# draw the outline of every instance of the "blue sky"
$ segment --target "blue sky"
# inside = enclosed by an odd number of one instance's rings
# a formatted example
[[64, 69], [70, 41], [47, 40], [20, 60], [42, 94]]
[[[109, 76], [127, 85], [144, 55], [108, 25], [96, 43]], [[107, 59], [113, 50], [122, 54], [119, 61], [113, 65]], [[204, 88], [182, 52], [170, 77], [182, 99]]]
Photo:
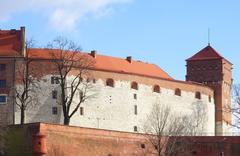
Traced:
[[235, 83], [240, 83], [240, 52], [240, 19], [240, 0], [203, 0], [199, 1], [193, 0], [148, 0], [57, 0], [53, 1], [47, 0], [0, 0], [1, 4], [0, 9], [0, 29], [5, 29], [18, 28], [26, 25], [27, 37], [35, 39], [39, 46], [44, 46], [56, 36], [62, 35], [79, 43], [84, 51], [96, 50], [102, 54], [125, 58], [130, 55], [135, 59], [156, 64], [158, 65], [176, 79], [184, 80], [186, 72], [185, 67], [185, 60], [206, 46], [208, 42], [208, 28], [210, 28], [211, 35], [211, 45], [220, 53], [234, 64], [234, 68], [233, 72]]

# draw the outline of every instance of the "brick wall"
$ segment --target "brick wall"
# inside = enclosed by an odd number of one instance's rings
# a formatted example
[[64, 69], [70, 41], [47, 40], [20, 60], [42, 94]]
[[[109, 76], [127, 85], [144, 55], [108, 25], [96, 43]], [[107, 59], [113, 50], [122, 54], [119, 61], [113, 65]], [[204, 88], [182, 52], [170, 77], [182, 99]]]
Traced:
[[[115, 131], [109, 131], [105, 130], [84, 128], [67, 126], [40, 123], [34, 125], [39, 125], [39, 133], [40, 133], [46, 136], [44, 145], [46, 148], [47, 153], [46, 156], [54, 156], [54, 154], [63, 154], [60, 156], [111, 156], [154, 156], [156, 151], [149, 141], [147, 140], [145, 135], [141, 134], [131, 133], [126, 133]], [[240, 137], [208, 137], [204, 136], [202, 137], [179, 137], [178, 140], [179, 150], [181, 146], [184, 151], [175, 153], [176, 156], [193, 156], [194, 152], [197, 154], [194, 156], [212, 156], [224, 154], [224, 156], [238, 156], [240, 151], [239, 145], [240, 145]]]

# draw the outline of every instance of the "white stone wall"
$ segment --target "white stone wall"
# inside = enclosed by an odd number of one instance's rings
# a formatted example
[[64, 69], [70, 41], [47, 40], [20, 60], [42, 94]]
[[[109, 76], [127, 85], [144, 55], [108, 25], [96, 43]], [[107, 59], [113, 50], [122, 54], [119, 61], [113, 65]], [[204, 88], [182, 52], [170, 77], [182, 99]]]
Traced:
[[224, 136], [230, 136], [234, 135], [232, 131], [233, 131], [233, 126], [229, 124], [228, 124], [225, 122], [217, 122], [216, 127], [218, 133], [215, 135]]
[[[115, 81], [115, 85], [114, 88], [105, 85], [105, 82], [99, 79], [94, 86], [100, 90], [95, 98], [85, 102], [82, 106], [84, 109], [84, 114], [82, 117], [78, 112], [71, 120], [71, 124], [79, 126], [97, 128], [115, 130], [133, 132], [134, 128], [132, 127], [137, 126], [139, 131], [141, 132], [141, 128], [146, 120], [147, 115], [151, 112], [151, 108], [153, 104], [157, 102], [157, 103], [169, 105], [176, 114], [191, 114], [192, 110], [192, 107], [195, 103], [204, 105], [206, 112], [207, 118], [206, 125], [205, 129], [203, 133], [207, 135], [214, 135], [215, 127], [215, 109], [213, 99], [211, 103], [208, 102], [208, 95], [202, 95], [201, 101], [195, 98], [195, 93], [182, 91], [182, 96], [178, 96], [174, 95], [174, 90], [166, 89], [161, 87], [161, 93], [156, 93], [152, 91], [152, 86], [148, 86], [143, 84], [139, 84], [139, 90], [130, 89], [130, 82], [124, 81]], [[137, 105], [137, 115], [135, 115], [134, 110], [134, 105]], [[137, 94], [137, 99], [134, 99], [134, 94]]]
[[[161, 86], [161, 93], [156, 93], [152, 91], [152, 87], [144, 84], [138, 84], [139, 86], [138, 90], [132, 89], [130, 87], [130, 81], [115, 81], [115, 87], [110, 87], [105, 85], [105, 81], [98, 79], [94, 85], [93, 83], [94, 88], [89, 94], [95, 93], [94, 97], [88, 100], [81, 105], [84, 109], [84, 115], [81, 115], [79, 110], [71, 119], [70, 125], [85, 127], [132, 132], [134, 132], [134, 126], [138, 126], [138, 131], [141, 132], [141, 128], [146, 120], [147, 115], [151, 112], [152, 105], [157, 102], [157, 103], [169, 105], [176, 114], [191, 114], [193, 104], [201, 104], [205, 107], [207, 117], [206, 128], [203, 133], [207, 135], [214, 135], [215, 129], [215, 114], [214, 99], [210, 104], [208, 100], [208, 95], [200, 95], [202, 96], [201, 100], [195, 98], [195, 93], [189, 92], [182, 90], [182, 95], [178, 96], [174, 95], [174, 90], [163, 88]], [[61, 106], [57, 104], [57, 100], [52, 99], [52, 90], [58, 90], [58, 100], [60, 97], [60, 92], [57, 84], [51, 84], [51, 76], [45, 76], [41, 82], [41, 91], [38, 95], [39, 99], [39, 103], [32, 109], [31, 107], [26, 113], [26, 122], [40, 122], [63, 123], [63, 118]], [[52, 115], [52, 107], [54, 106], [58, 107], [58, 115]], [[19, 123], [20, 111], [17, 109], [15, 116], [16, 123]], [[135, 104], [137, 107], [137, 115], [134, 114], [134, 109]], [[78, 102], [79, 96], [77, 96], [73, 99]], [[137, 99], [134, 99], [134, 94], [137, 94]]]
[[[31, 104], [25, 112], [25, 121], [26, 123], [39, 122], [58, 123], [63, 123], [62, 109], [60, 105], [58, 103], [57, 105], [57, 100], [53, 99], [52, 96], [52, 91], [54, 90], [58, 90], [58, 94], [59, 92], [59, 85], [55, 84], [51, 84], [51, 76], [49, 75], [44, 77], [43, 77], [41, 81], [39, 83], [40, 88], [37, 90], [39, 91], [37, 95], [36, 94], [38, 101]], [[15, 116], [15, 124], [19, 124], [20, 122], [20, 110], [16, 105]], [[52, 107], [58, 107], [58, 114], [56, 115], [52, 114]], [[60, 98], [60, 94], [59, 94], [58, 95], [58, 99]], [[20, 88], [20, 86], [16, 86], [19, 88]]]

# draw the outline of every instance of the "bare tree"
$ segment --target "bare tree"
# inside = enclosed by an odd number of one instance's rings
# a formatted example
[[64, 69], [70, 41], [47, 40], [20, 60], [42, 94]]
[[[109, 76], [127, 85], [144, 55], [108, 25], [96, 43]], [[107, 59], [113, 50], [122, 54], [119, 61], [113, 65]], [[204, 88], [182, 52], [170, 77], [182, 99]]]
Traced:
[[34, 65], [30, 65], [35, 61], [28, 57], [29, 50], [28, 52], [28, 47], [33, 47], [34, 45], [33, 40], [31, 40], [26, 42], [26, 55], [23, 59], [22, 61], [18, 61], [17, 63], [18, 63], [16, 67], [16, 81], [17, 85], [13, 88], [14, 92], [15, 100], [16, 107], [20, 109], [20, 124], [24, 124], [25, 122], [25, 111], [37, 103], [38, 100], [36, 94], [38, 93], [37, 90], [39, 88], [39, 84], [38, 86], [40, 72]]
[[191, 114], [185, 117], [184, 121], [184, 125], [188, 125], [186, 126], [185, 127], [185, 135], [192, 136], [199, 136], [206, 135], [205, 131], [207, 119], [207, 116], [206, 107], [203, 102], [199, 101], [198, 102], [192, 103], [191, 108]]
[[[94, 59], [87, 55], [80, 52], [81, 48], [74, 42], [62, 37], [58, 37], [46, 46], [49, 50], [53, 59], [53, 63], [56, 70], [57, 80], [59, 84], [60, 88], [61, 95], [61, 99], [59, 103], [62, 107], [64, 118], [64, 124], [69, 125], [71, 117], [76, 113], [82, 103], [92, 96], [91, 92], [92, 86], [90, 82], [86, 80], [90, 74], [89, 70], [93, 67], [95, 62]], [[79, 97], [78, 100], [73, 100], [77, 97]]]
[[155, 152], [157, 156], [167, 155], [171, 155], [174, 151], [176, 149], [174, 149], [176, 142], [177, 141], [175, 136], [179, 136], [183, 134], [184, 134], [185, 129], [184, 122], [185, 116], [182, 116], [182, 117], [174, 115], [169, 106], [164, 105], [159, 103], [154, 103], [156, 104], [153, 104], [151, 113], [148, 116], [143, 128], [145, 133], [147, 134], [146, 137], [148, 141], [152, 144], [156, 151], [157, 152]]
[[225, 106], [225, 110], [227, 113], [231, 113], [233, 117], [233, 122], [229, 124], [233, 125], [231, 126], [238, 128], [236, 129], [240, 129], [240, 84], [236, 85], [234, 85], [233, 88], [232, 93], [233, 103], [234, 104]]

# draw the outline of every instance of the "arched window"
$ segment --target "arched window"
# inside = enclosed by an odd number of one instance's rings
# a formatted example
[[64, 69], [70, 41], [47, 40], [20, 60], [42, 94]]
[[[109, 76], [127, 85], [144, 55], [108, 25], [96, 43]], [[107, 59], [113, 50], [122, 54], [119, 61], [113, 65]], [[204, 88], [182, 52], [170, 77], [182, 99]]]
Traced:
[[159, 85], [154, 85], [153, 90], [153, 92], [160, 93], [160, 89]]
[[106, 81], [106, 86], [114, 87], [114, 80], [110, 78], [109, 77]]
[[201, 99], [201, 93], [200, 92], [196, 92], [195, 94], [195, 98], [200, 99]]
[[180, 96], [181, 96], [181, 90], [178, 88], [176, 88], [175, 91], [175, 95]]
[[211, 95], [209, 95], [208, 100], [209, 98], [209, 102], [211, 102], [211, 98], [212, 100]]
[[132, 82], [131, 84], [131, 88], [137, 90], [138, 90], [138, 83], [136, 82]]

